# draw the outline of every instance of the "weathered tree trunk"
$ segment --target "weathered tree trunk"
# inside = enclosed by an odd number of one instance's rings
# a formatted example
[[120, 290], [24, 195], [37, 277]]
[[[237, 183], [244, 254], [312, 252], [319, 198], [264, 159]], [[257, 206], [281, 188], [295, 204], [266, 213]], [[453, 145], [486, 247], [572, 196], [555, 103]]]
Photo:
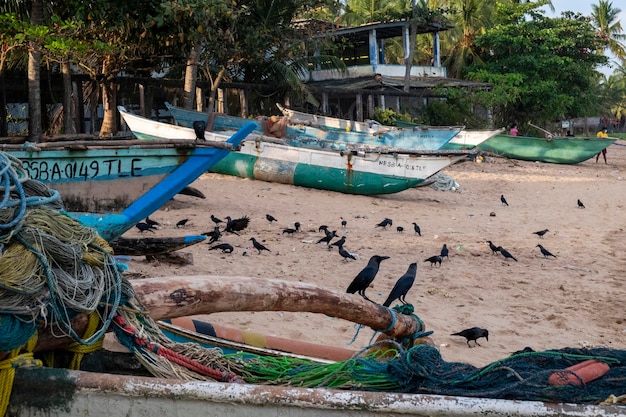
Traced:
[[69, 60], [64, 60], [61, 64], [61, 69], [63, 81], [63, 87], [64, 91], [63, 100], [63, 118], [64, 134], [72, 134], [76, 133], [72, 97], [72, 92], [73, 88], [71, 78], [71, 72]]
[[[216, 97], [218, 88], [222, 79], [223, 79], [225, 73], [225, 69], [223, 66], [216, 77], [211, 82], [211, 88], [209, 96], [209, 102], [207, 108], [207, 112], [216, 111]], [[219, 110], [225, 112], [225, 110]]]
[[197, 80], [198, 58], [201, 52], [201, 44], [196, 44], [191, 48], [189, 58], [188, 56], [185, 75], [184, 86], [183, 107], [190, 110], [193, 109], [195, 94], [195, 89]]
[[[28, 111], [29, 117], [29, 141], [37, 143], [41, 141], [42, 133], [42, 114], [40, 76], [41, 52], [41, 46], [34, 41], [30, 41], [28, 59], [28, 85], [29, 107]], [[43, 4], [41, 0], [33, 0], [31, 7], [31, 22], [34, 26], [43, 24]]]
[[[152, 319], [157, 320], [222, 312], [267, 311], [281, 311], [318, 313], [364, 325], [378, 331], [383, 331], [392, 338], [410, 336], [421, 330], [414, 316], [395, 314], [395, 321], [390, 309], [364, 299], [358, 295], [334, 291], [300, 282], [244, 277], [207, 276], [178, 276], [144, 279], [131, 281], [138, 299], [149, 312]], [[43, 351], [66, 345], [70, 342], [68, 338], [60, 339], [52, 338], [44, 331], [40, 331], [38, 350]], [[87, 323], [86, 316], [82, 313], [73, 322], [73, 326], [81, 335]]]
[[100, 131], [99, 138], [109, 138], [118, 131], [116, 101], [117, 86], [110, 75], [113, 73], [113, 66], [110, 62], [110, 58], [106, 58], [103, 64], [103, 71], [104, 79], [102, 87], [103, 118], [103, 122]]

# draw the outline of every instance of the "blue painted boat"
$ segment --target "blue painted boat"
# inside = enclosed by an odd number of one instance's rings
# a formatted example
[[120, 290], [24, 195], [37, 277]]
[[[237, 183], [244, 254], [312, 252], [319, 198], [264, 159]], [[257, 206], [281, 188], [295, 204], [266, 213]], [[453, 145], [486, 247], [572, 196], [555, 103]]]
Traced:
[[[21, 160], [25, 176], [42, 182], [59, 192], [68, 213], [86, 226], [95, 228], [103, 238], [110, 241], [118, 237], [159, 208], [233, 150], [240, 146], [242, 142], [255, 128], [255, 123], [245, 125], [231, 136], [219, 135], [224, 141], [201, 141], [197, 140], [184, 142], [167, 140], [157, 141], [90, 141], [86, 143], [67, 142], [38, 144], [25, 149], [5, 144], [1, 149], [7, 151], [10, 146], [9, 154]], [[90, 198], [100, 202], [96, 205], [100, 210], [85, 212], [81, 209], [89, 207]], [[122, 213], [114, 213], [106, 208], [111, 207], [123, 207]], [[102, 204], [102, 200], [111, 201], [110, 205]]]
[[[427, 150], [439, 150], [461, 131], [463, 127], [443, 127], [423, 126], [412, 129], [361, 132], [337, 129], [325, 129], [303, 125], [288, 125], [280, 135], [281, 138], [314, 141], [324, 141], [336, 149], [346, 148], [355, 144], [379, 147], [386, 146], [416, 151]], [[192, 127], [194, 121], [202, 121], [206, 123], [209, 131], [220, 131], [237, 129], [249, 121], [248, 119], [220, 114], [212, 114], [209, 121], [209, 114], [175, 107], [165, 102], [177, 125], [188, 127]], [[271, 119], [265, 118], [261, 120], [256, 120], [257, 125], [256, 132], [260, 134], [268, 133], [268, 123], [271, 123]]]
[[[279, 183], [289, 184], [350, 194], [369, 195], [396, 193], [419, 185], [426, 179], [452, 164], [468, 157], [468, 151], [420, 151], [402, 150], [397, 148], [366, 146], [356, 143], [351, 144], [308, 137], [288, 137], [280, 139], [261, 135], [254, 135], [255, 140], [246, 142], [238, 152], [234, 152], [215, 164], [210, 170], [216, 173]], [[162, 136], [184, 140], [192, 140], [196, 135], [195, 129], [159, 122], [126, 112], [123, 108], [118, 108], [127, 125], [136, 137], [148, 141], [157, 139]], [[243, 121], [253, 124], [255, 130], [259, 125], [241, 118], [232, 118], [238, 122]], [[216, 118], [216, 122], [230, 117]]]

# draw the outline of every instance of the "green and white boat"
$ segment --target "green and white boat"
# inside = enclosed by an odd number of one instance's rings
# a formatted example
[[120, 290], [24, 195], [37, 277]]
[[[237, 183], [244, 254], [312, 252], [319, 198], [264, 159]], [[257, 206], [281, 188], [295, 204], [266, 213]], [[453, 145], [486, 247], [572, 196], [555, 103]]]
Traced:
[[[237, 153], [232, 153], [211, 167], [211, 172], [273, 182], [289, 184], [350, 194], [370, 195], [396, 193], [419, 185], [425, 180], [445, 168], [468, 157], [469, 151], [414, 151], [381, 146], [365, 146], [361, 144], [341, 144], [340, 149], [335, 149], [337, 142], [309, 138], [307, 139], [288, 137], [281, 139], [252, 134]], [[137, 138], [147, 140], [167, 138], [172, 139], [195, 140], [197, 135], [194, 129], [159, 122], [129, 113], [122, 107], [117, 107], [129, 128]]]

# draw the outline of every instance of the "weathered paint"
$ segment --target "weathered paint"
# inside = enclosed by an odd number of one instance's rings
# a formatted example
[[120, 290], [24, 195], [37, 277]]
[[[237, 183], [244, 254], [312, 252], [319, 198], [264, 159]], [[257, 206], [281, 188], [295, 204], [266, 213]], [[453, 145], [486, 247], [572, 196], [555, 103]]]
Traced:
[[561, 137], [549, 139], [521, 136], [514, 136], [499, 134], [486, 141], [479, 145], [477, 149], [494, 153], [509, 158], [514, 159], [545, 162], [549, 163], [566, 164], [577, 164], [593, 157], [599, 152], [614, 143], [616, 139], [588, 138], [563, 138]]
[[207, 417], [311, 417], [315, 416], [338, 417], [422, 416], [475, 417], [479, 416], [542, 417], [612, 417], [623, 416], [623, 407], [584, 405], [413, 394], [349, 391], [241, 384], [194, 381], [189, 382], [152, 378], [55, 370], [47, 368], [31, 369], [17, 369], [8, 412], [11, 417], [134, 417], [157, 416], [180, 417], [200, 416]]
[[[311, 140], [335, 142], [337, 149], [345, 148], [346, 145], [352, 145], [356, 144], [372, 146], [383, 146], [414, 150], [438, 150], [460, 132], [462, 127], [449, 127], [421, 126], [410, 129], [382, 131], [371, 130], [367, 131], [356, 131], [336, 129], [323, 129], [312, 126], [300, 125], [287, 126], [286, 139], [296, 139], [301, 142], [307, 139]], [[195, 120], [208, 120], [207, 114], [172, 106], [166, 103], [173, 117], [180, 126], [190, 127]], [[232, 116], [219, 115], [214, 116], [212, 128], [217, 131], [237, 129], [249, 120]], [[262, 134], [263, 130], [261, 123], [257, 121], [256, 133]]]

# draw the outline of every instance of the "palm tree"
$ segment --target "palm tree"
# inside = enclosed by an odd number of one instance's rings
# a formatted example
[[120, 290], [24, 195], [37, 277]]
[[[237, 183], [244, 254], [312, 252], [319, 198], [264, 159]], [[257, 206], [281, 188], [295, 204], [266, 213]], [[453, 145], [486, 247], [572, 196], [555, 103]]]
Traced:
[[626, 35], [622, 33], [622, 28], [619, 19], [620, 9], [613, 6], [611, 1], [603, 0], [599, 0], [598, 4], [593, 4], [591, 17], [593, 22], [596, 27], [598, 36], [605, 42], [605, 45], [597, 50], [597, 54], [603, 54], [607, 47], [617, 58], [623, 61], [626, 59], [626, 47], [621, 41], [626, 40]]

